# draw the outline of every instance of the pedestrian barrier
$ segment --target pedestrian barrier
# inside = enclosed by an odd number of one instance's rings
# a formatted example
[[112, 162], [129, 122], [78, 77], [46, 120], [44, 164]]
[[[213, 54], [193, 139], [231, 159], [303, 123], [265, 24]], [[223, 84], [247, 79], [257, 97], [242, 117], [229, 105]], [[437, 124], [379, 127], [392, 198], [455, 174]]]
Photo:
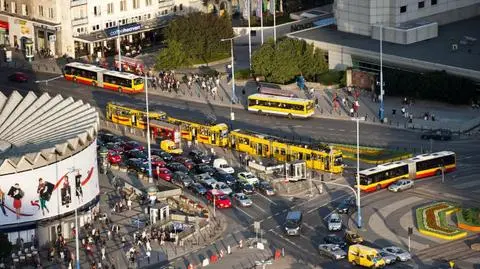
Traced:
[[202, 260], [202, 267], [205, 267], [209, 265], [210, 263], [209, 259], [207, 258], [206, 258]]

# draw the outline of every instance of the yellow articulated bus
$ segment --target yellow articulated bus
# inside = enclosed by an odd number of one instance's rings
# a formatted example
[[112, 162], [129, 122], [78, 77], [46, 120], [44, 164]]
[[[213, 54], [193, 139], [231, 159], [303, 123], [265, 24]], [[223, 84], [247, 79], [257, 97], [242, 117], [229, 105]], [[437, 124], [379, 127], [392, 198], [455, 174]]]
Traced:
[[315, 110], [314, 102], [311, 100], [291, 97], [281, 96], [277, 96], [265, 94], [253, 94], [248, 97], [248, 110], [254, 112], [261, 114], [270, 114], [287, 116], [290, 118], [296, 117], [299, 118], [306, 118], [311, 116], [314, 114]]
[[[146, 111], [142, 108], [132, 108], [118, 103], [108, 102], [106, 109], [106, 118], [111, 122], [134, 127], [142, 129], [146, 129]], [[159, 120], [166, 119], [166, 112], [149, 112], [149, 119], [154, 120]]]
[[305, 161], [308, 168], [316, 169], [333, 173], [341, 173], [343, 169], [342, 155], [340, 151], [330, 149], [326, 147], [316, 147], [312, 145], [301, 145], [281, 138], [265, 135], [249, 131], [241, 130], [237, 129], [230, 132], [229, 137], [229, 144], [231, 148], [241, 152], [249, 153], [249, 155], [267, 158], [273, 158], [279, 161], [286, 162], [301, 160]]
[[172, 124], [179, 125], [181, 130], [181, 135], [182, 139], [189, 141], [196, 141], [200, 143], [213, 145], [223, 147], [228, 146], [228, 126], [223, 123], [209, 125], [196, 123], [184, 120], [168, 117], [167, 121]]

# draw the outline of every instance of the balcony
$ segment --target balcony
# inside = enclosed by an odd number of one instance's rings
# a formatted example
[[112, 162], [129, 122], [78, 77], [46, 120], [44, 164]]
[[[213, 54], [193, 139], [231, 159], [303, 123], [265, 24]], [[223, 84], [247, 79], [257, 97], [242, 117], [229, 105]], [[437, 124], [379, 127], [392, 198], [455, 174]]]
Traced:
[[72, 21], [72, 26], [77, 26], [85, 24], [89, 23], [88, 22], [88, 17], [83, 17], [85, 18], [74, 18]]
[[85, 5], [87, 4], [87, 0], [71, 0], [71, 7], [79, 6], [81, 5]]
[[158, 4], [158, 8], [163, 8], [173, 6], [175, 2], [174, 0], [166, 0], [162, 1], [159, 1]]

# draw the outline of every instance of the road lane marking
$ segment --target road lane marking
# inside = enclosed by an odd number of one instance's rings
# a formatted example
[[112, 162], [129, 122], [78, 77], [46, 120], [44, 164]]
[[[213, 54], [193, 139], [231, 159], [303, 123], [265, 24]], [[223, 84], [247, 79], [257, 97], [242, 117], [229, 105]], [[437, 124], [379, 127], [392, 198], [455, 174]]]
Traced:
[[316, 230], [315, 228], [311, 226], [306, 223], [303, 223], [304, 226], [313, 231], [317, 231]]
[[270, 214], [268, 212], [259, 206], [254, 203], [252, 205], [257, 208], [263, 212], [267, 214]]
[[234, 208], [237, 210], [238, 210], [246, 215], [253, 220], [255, 219], [255, 218], [239, 207], [238, 206]]
[[350, 194], [346, 194], [342, 195], [321, 205], [321, 206], [311, 209], [308, 212], [307, 210], [307, 214], [309, 214], [316, 210], [318, 210], [318, 209], [327, 205], [333, 202], [343, 198], [347, 196], [350, 196]]
[[345, 132], [347, 130], [343, 129], [339, 129], [338, 131]]
[[256, 193], [271, 203], [277, 206], [277, 203], [272, 200], [266, 196], [260, 193]]
[[336, 129], [331, 128], [328, 128], [329, 131], [334, 131]]
[[309, 241], [312, 239], [302, 234], [299, 235], [299, 236], [304, 239], [308, 241]]

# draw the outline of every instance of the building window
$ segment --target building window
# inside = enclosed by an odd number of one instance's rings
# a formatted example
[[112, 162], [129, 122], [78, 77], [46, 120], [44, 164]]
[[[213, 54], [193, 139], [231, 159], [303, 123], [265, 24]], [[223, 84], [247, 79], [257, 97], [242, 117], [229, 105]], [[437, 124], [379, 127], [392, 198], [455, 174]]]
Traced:
[[49, 18], [54, 18], [54, 13], [53, 8], [49, 8]]
[[405, 13], [407, 10], [407, 6], [405, 5], [406, 6], [401, 6], [400, 9], [400, 13]]
[[94, 16], [100, 16], [101, 14], [101, 10], [100, 6], [94, 6], [93, 10]]
[[437, 5], [437, 0], [431, 0], [431, 5]]
[[11, 2], [11, 13], [17, 13], [17, 11], [16, 2]]
[[120, 10], [122, 11], [126, 11], [127, 9], [126, 0], [121, 0], [120, 3]]
[[420, 1], [419, 3], [418, 1], [418, 6], [419, 10], [420, 8], [424, 8], [425, 6], [425, 2], [424, 1]]
[[113, 3], [108, 3], [107, 6], [107, 14], [112, 14], [113, 12]]
[[182, 11], [183, 9], [183, 4], [179, 4], [179, 10]]
[[24, 16], [28, 16], [28, 9], [26, 5], [24, 4], [22, 4], [22, 15]]
[[38, 9], [39, 16], [43, 17], [44, 16], [44, 12], [43, 7], [44, 6], [40, 5], [39, 4]]
[[99, 26], [100, 25], [95, 25], [92, 27], [93, 31], [96, 31], [100, 29]]
[[133, 9], [138, 9], [140, 6], [140, 0], [135, 0], [131, 1], [133, 2]]
[[147, 6], [153, 5], [152, 4], [152, 0], [145, 0], [146, 7]]

